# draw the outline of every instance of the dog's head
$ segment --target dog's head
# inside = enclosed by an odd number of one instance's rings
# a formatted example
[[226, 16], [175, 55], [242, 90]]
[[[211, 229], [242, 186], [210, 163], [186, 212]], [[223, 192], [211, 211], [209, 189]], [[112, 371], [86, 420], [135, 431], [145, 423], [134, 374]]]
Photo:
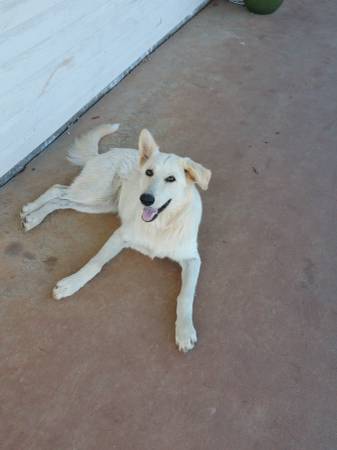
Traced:
[[141, 191], [139, 199], [143, 206], [142, 219], [147, 222], [152, 222], [162, 213], [168, 208], [176, 210], [183, 206], [187, 198], [193, 184], [197, 184], [201, 189], [206, 190], [208, 186], [211, 176], [211, 171], [190, 159], [171, 154], [161, 153], [158, 146], [150, 132], [145, 129], [140, 133], [139, 142], [140, 187]]

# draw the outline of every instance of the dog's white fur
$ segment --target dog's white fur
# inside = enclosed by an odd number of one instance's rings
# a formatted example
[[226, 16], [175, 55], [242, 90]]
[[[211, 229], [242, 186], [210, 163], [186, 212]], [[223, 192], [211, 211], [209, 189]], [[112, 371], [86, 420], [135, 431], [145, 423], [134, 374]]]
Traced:
[[[193, 348], [197, 338], [192, 317], [194, 295], [200, 268], [200, 260], [197, 244], [197, 237], [202, 211], [202, 206], [200, 196], [194, 184], [206, 190], [212, 173], [190, 159], [160, 152], [156, 143], [148, 130], [142, 130], [139, 139], [139, 150], [115, 148], [103, 154], [98, 154], [98, 142], [104, 136], [118, 130], [118, 125], [105, 124], [98, 127], [77, 139], [69, 152], [69, 159], [74, 163], [84, 167], [79, 175], [70, 186], [54, 185], [33, 202], [24, 206], [21, 215], [26, 232], [35, 227], [49, 214], [55, 210], [71, 208], [82, 212], [95, 213], [112, 212], [120, 214], [121, 225], [113, 234], [98, 253], [77, 272], [59, 281], [53, 291], [54, 298], [58, 300], [73, 294], [99, 273], [103, 266], [124, 248], [133, 248], [151, 257], [167, 257], [179, 263], [182, 269], [182, 286], [177, 300], [176, 343], [180, 350], [185, 352]], [[145, 222], [142, 218], [143, 206], [139, 196], [144, 193], [151, 193], [155, 199], [154, 208], [159, 208], [171, 199], [169, 205], [151, 222]], [[145, 174], [150, 168], [153, 172], [153, 177]], [[175, 181], [169, 183], [166, 178], [174, 176]]]

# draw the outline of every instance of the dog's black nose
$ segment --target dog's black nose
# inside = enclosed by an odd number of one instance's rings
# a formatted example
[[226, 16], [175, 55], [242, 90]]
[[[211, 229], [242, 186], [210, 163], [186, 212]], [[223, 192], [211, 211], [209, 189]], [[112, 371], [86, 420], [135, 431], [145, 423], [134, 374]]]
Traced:
[[146, 206], [149, 206], [153, 204], [155, 200], [154, 196], [151, 194], [145, 193], [141, 195], [140, 198], [141, 203]]

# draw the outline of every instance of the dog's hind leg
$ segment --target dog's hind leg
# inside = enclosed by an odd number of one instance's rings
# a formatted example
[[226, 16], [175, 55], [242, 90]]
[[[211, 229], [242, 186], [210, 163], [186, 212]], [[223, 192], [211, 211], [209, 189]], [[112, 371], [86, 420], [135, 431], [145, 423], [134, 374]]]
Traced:
[[69, 188], [68, 186], [56, 184], [51, 187], [34, 201], [27, 204], [23, 206], [20, 214], [22, 218], [33, 211], [38, 209], [45, 204], [50, 201], [56, 199], [60, 199], [65, 197]]
[[121, 181], [115, 174], [116, 164], [106, 162], [107, 158], [103, 155], [89, 160], [81, 172], [74, 180], [70, 186], [60, 185], [54, 185], [34, 201], [24, 206], [20, 215], [25, 229], [27, 231], [40, 224], [47, 215], [58, 209], [74, 209], [78, 211], [91, 213], [112, 212], [117, 212], [118, 208], [118, 199]]
[[62, 198], [55, 198], [42, 205], [40, 208], [35, 209], [29, 213], [23, 214], [22, 217], [22, 223], [25, 231], [29, 231], [38, 225], [50, 214], [56, 210], [63, 209], [72, 209], [81, 212], [97, 214], [102, 213], [114, 212], [114, 205], [110, 203], [104, 203], [96, 205], [86, 205], [78, 203], [68, 199]]

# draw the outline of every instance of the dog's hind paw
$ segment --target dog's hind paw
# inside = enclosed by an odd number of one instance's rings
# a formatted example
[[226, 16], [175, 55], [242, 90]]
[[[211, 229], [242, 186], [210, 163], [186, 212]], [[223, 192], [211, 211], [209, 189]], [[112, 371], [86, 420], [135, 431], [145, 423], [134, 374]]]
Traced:
[[38, 209], [35, 205], [35, 204], [33, 201], [22, 206], [22, 208], [20, 212], [20, 217], [23, 218], [30, 213], [37, 209]]
[[197, 334], [192, 322], [190, 323], [176, 323], [176, 344], [179, 350], [179, 351], [186, 352], [193, 349], [194, 346], [197, 341]]
[[22, 226], [25, 231], [28, 231], [32, 229], [41, 223], [41, 219], [36, 215], [35, 215], [32, 213], [24, 213], [23, 210], [20, 214]]
[[34, 228], [40, 223], [33, 215], [29, 214], [22, 213], [20, 214], [21, 218], [21, 222], [24, 230], [27, 231], [32, 230], [30, 229]]

